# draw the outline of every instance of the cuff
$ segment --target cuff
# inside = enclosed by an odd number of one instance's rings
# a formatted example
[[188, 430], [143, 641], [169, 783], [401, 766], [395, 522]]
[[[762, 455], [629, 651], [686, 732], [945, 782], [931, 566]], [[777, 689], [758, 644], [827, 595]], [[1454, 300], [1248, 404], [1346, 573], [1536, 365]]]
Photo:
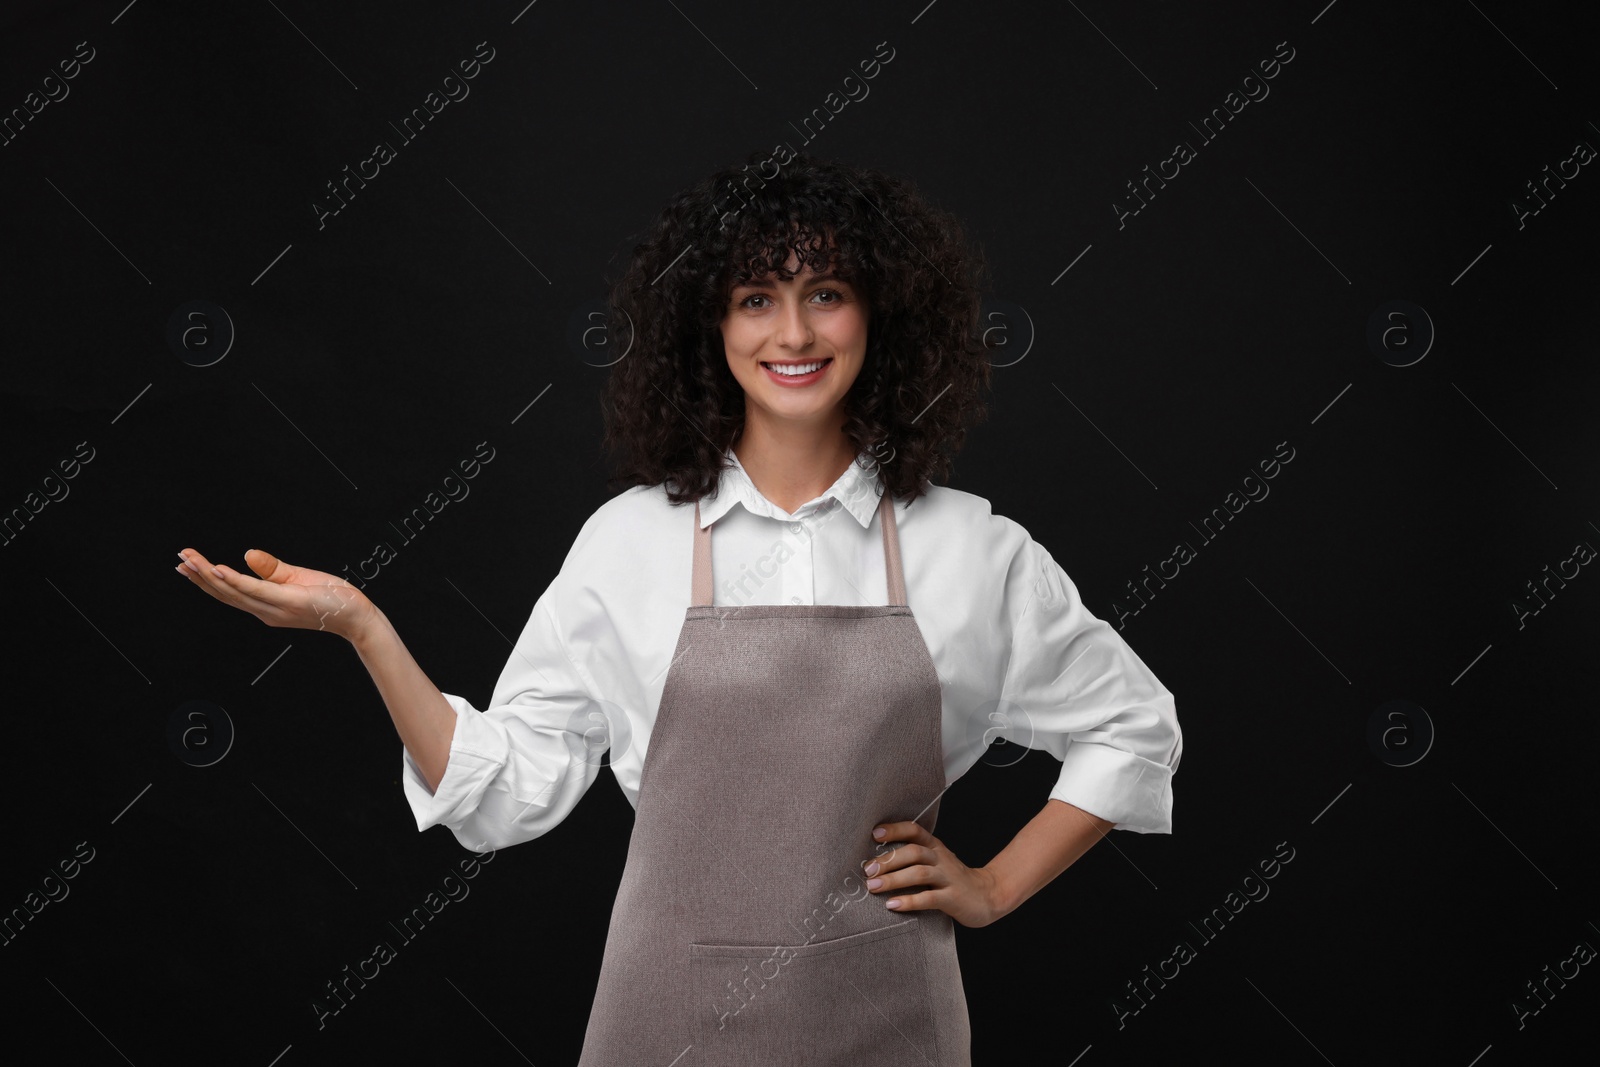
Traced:
[[504, 764], [508, 747], [506, 738], [462, 697], [443, 693], [457, 715], [446, 769], [436, 789], [430, 791], [411, 753], [402, 744], [402, 767], [404, 792], [420, 832], [436, 825], [459, 821], [472, 810], [471, 800], [482, 792]]
[[1075, 741], [1069, 744], [1062, 762], [1062, 770], [1050, 797], [1073, 805], [1114, 824], [1113, 828], [1131, 830], [1142, 833], [1171, 833], [1172, 768], [1105, 744]]

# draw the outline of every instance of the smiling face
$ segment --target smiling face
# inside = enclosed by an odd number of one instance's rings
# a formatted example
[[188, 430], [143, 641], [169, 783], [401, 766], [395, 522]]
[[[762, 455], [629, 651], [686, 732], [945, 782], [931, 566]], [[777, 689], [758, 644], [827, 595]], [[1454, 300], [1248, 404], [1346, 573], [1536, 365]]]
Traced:
[[[809, 268], [788, 280], [769, 275], [734, 286], [720, 326], [730, 370], [745, 392], [745, 420], [796, 423], [832, 430], [843, 428], [843, 401], [863, 366], [868, 334], [868, 311], [859, 290], [828, 272], [816, 273]], [[792, 270], [799, 258], [792, 253], [785, 267]]]

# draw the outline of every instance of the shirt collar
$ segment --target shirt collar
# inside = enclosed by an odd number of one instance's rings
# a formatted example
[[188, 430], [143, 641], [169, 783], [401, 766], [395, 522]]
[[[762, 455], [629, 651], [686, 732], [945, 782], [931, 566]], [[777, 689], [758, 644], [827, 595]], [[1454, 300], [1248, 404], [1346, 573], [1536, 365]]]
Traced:
[[[699, 504], [700, 526], [705, 527], [718, 520], [736, 504], [742, 504], [750, 513], [787, 522], [792, 520], [760, 493], [730, 446], [724, 453], [733, 466], [721, 472], [715, 495], [704, 497]], [[842, 507], [865, 528], [869, 528], [880, 502], [883, 486], [876, 473], [869, 474], [862, 464], [871, 460], [866, 453], [861, 453], [818, 500], [834, 499], [830, 507]], [[794, 513], [795, 518], [808, 517], [819, 510], [811, 501]]]

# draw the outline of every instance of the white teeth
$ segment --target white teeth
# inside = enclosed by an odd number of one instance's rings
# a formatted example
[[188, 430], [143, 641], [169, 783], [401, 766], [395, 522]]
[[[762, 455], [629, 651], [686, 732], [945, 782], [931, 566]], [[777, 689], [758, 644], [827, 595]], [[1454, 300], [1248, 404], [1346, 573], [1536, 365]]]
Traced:
[[823, 366], [824, 361], [812, 363], [782, 366], [768, 363], [762, 364], [776, 373], [787, 376], [797, 376], [811, 373]]

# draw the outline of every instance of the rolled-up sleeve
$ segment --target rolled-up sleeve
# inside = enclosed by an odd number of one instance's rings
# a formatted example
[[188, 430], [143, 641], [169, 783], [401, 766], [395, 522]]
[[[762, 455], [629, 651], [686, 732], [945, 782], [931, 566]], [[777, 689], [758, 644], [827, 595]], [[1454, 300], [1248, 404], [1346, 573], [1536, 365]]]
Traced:
[[1016, 619], [1005, 683], [1006, 698], [1020, 710], [1006, 734], [1008, 740], [1053, 753], [1064, 764], [1050, 796], [1113, 822], [1115, 828], [1147, 833], [1171, 833], [1172, 779], [1181, 758], [1182, 739], [1173, 696], [1109, 623], [1093, 615], [1082, 603], [1075, 584], [1043, 547], [1029, 539], [1014, 574], [1013, 585], [1024, 605]]
[[489, 706], [480, 711], [461, 695], [443, 694], [457, 715], [446, 769], [436, 789], [431, 792], [410, 752], [402, 746], [404, 792], [420, 831], [435, 825], [446, 825], [462, 845], [477, 852], [530, 840], [552, 830], [575, 806], [596, 778], [606, 746], [607, 724], [586, 680], [567, 652], [554, 605], [554, 583], [537, 602], [497, 682]]

